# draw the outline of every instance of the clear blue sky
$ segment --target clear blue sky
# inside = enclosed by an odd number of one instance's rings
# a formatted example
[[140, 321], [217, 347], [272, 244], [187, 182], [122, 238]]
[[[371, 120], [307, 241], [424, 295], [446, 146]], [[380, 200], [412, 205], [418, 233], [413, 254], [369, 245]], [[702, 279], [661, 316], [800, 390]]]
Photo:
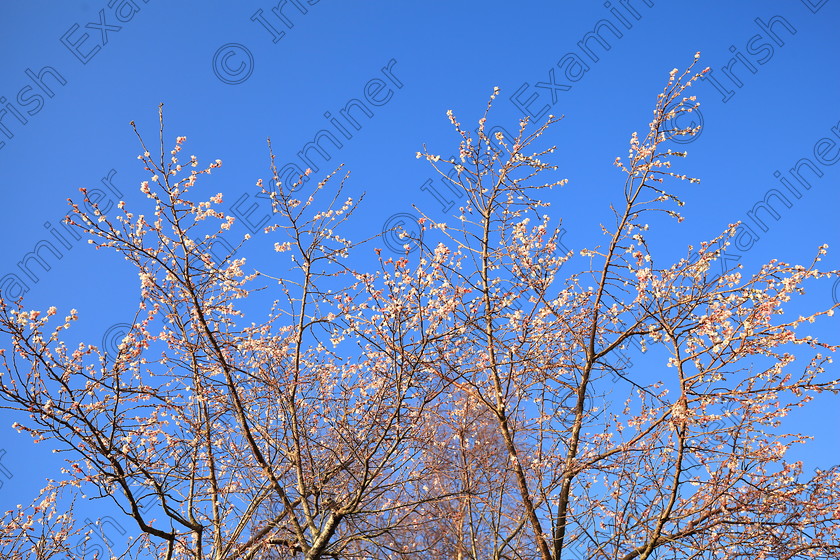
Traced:
[[[427, 164], [413, 156], [423, 143], [448, 156], [457, 144], [444, 113], [451, 107], [463, 122], [475, 122], [494, 86], [503, 88], [491, 122], [513, 131], [524, 112], [565, 114], [549, 140], [559, 146], [556, 160], [570, 184], [552, 195], [552, 215], [563, 219], [565, 245], [576, 249], [597, 239], [599, 221], [607, 217], [607, 202], [620, 197], [621, 177], [610, 164], [617, 155], [625, 156], [630, 133], [643, 130], [670, 68], [687, 66], [698, 49], [715, 79], [695, 85], [705, 128], [689, 150], [683, 170], [702, 179], [701, 185], [680, 185], [687, 221], [662, 233], [661, 244], [678, 256], [686, 245], [713, 237], [736, 219], [747, 221], [753, 232], [733, 254], [748, 270], [771, 258], [806, 263], [822, 242], [833, 246], [825, 265], [840, 268], [840, 237], [836, 223], [840, 141], [838, 0], [709, 1], [694, 3], [658, 0], [421, 2], [309, 0], [237, 2], [93, 0], [53, 2], [36, 0], [0, 3], [0, 239], [0, 286], [27, 290], [28, 307], [78, 308], [81, 333], [98, 343], [109, 326], [129, 321], [136, 301], [137, 274], [114, 254], [98, 253], [68, 235], [58, 241], [53, 230], [67, 212], [66, 197], [78, 197], [77, 187], [100, 188], [105, 201], [136, 200], [142, 170], [135, 159], [140, 150], [128, 123], [132, 120], [154, 141], [158, 103], [164, 102], [169, 136], [187, 135], [187, 153], [225, 161], [207, 189], [224, 192], [226, 204], [257, 225], [263, 213], [254, 196], [256, 178], [267, 177], [266, 137], [271, 137], [279, 163], [306, 166], [297, 153], [323, 130], [341, 143], [341, 149], [324, 140], [329, 162], [308, 151], [318, 179], [340, 162], [353, 172], [349, 193], [368, 193], [353, 232], [359, 237], [376, 233], [393, 214], [412, 213], [414, 203], [441, 221], [447, 216], [431, 191], [445, 192]], [[25, 501], [56, 464], [8, 427], [12, 419], [0, 414], [1, 509]], [[837, 462], [837, 410], [824, 398], [813, 413], [793, 420], [819, 437], [808, 464], [826, 466]], [[809, 303], [823, 305], [840, 296], [840, 285], [821, 284], [808, 293]], [[770, 198], [776, 217], [765, 211], [748, 214], [773, 188], [786, 199]], [[17, 264], [38, 247], [50, 271], [29, 260], [27, 271]], [[838, 316], [819, 329], [825, 334], [837, 333]], [[587, 72], [574, 74], [574, 58], [586, 62]], [[585, 37], [596, 29], [610, 48]], [[248, 233], [241, 222], [231, 236]]]

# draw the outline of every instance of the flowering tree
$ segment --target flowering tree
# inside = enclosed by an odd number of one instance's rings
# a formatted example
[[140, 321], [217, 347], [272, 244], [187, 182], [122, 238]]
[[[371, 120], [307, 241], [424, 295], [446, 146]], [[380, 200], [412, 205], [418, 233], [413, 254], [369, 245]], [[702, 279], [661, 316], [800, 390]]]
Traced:
[[[717, 277], [710, 272], [736, 225], [676, 263], [658, 267], [648, 243], [646, 219], [657, 211], [679, 218], [669, 182], [689, 178], [671, 171], [670, 137], [698, 132], [670, 127], [676, 115], [697, 106], [684, 92], [698, 76], [691, 68], [671, 73], [645, 137], [632, 136], [629, 157], [615, 162], [625, 178], [623, 196], [601, 246], [580, 251], [588, 264], [561, 278], [559, 271], [574, 255], [558, 254], [559, 228], [550, 226], [539, 193], [564, 181], [546, 181], [556, 167], [542, 161], [554, 150], [535, 148], [555, 117], [534, 129], [524, 120], [515, 139], [485, 134], [486, 112], [474, 137], [449, 113], [462, 142], [456, 161], [420, 152], [468, 198], [454, 226], [422, 218], [424, 236], [408, 241], [403, 258], [379, 257], [376, 271], [356, 271], [346, 257], [363, 249], [339, 233], [357, 205], [341, 196], [344, 180], [331, 175], [299, 200], [302, 184], [281, 185], [272, 158], [273, 184], [265, 187], [277, 219], [264, 232], [284, 262], [277, 273], [247, 267], [239, 248], [220, 257], [213, 244], [235, 221], [221, 210], [222, 194], [195, 200], [196, 183], [222, 162], [199, 169], [197, 160], [180, 158], [184, 137], [166, 154], [162, 113], [159, 154], [139, 156], [152, 176], [140, 186], [153, 208], [152, 216], [130, 213], [122, 202], [115, 217], [74, 207], [74, 224], [92, 235], [98, 247], [115, 249], [139, 270], [141, 302], [132, 329], [113, 356], [91, 344], [70, 345], [65, 333], [78, 315], [25, 310], [22, 302], [0, 301], [0, 332], [7, 336], [0, 388], [6, 407], [25, 413], [16, 427], [58, 447], [69, 464], [29, 507], [5, 512], [0, 541], [4, 558], [85, 557], [68, 543], [79, 531], [71, 507], [79, 494], [112, 499], [136, 527], [126, 556], [225, 560], [259, 558], [540, 558], [835, 558], [840, 544], [840, 468], [805, 476], [801, 463], [785, 460], [788, 447], [806, 438], [776, 430], [786, 412], [840, 386], [824, 367], [836, 347], [795, 332], [796, 327], [834, 309], [791, 320], [778, 317], [807, 279], [839, 275], [816, 269], [820, 254], [806, 267], [772, 261], [745, 279], [736, 269]], [[631, 344], [647, 350], [643, 368], [615, 360]], [[795, 369], [792, 345], [807, 345], [814, 356]], [[257, 321], [246, 318], [267, 295], [268, 311]], [[339, 181], [329, 204], [320, 204], [319, 192]]]

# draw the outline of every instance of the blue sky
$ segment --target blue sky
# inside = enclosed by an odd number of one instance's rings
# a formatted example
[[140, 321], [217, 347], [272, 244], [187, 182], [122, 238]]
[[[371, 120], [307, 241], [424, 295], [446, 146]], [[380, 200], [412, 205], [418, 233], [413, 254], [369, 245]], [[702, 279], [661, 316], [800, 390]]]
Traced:
[[[599, 222], [608, 216], [608, 202], [621, 196], [621, 177], [610, 164], [617, 155], [625, 155], [630, 134], [644, 129], [670, 68], [687, 66], [697, 50], [715, 78], [695, 85], [704, 126], [681, 169], [702, 179], [701, 185], [680, 185], [686, 222], [667, 225], [658, 240], [669, 255], [683, 255], [688, 244], [713, 237], [738, 219], [751, 225], [740, 249], [730, 253], [749, 270], [772, 258], [808, 263], [821, 243], [832, 245], [825, 267], [840, 267], [837, 209], [840, 74], [836, 70], [840, 5], [837, 0], [676, 2], [660, 0], [571, 1], [345, 2], [326, 0], [268, 1], [215, 2], [144, 0], [32, 1], [0, 4], [2, 57], [0, 61], [0, 286], [19, 278], [26, 286], [28, 307], [79, 308], [81, 332], [98, 342], [110, 326], [131, 320], [138, 277], [121, 259], [66, 237], [63, 246], [52, 234], [81, 186], [101, 189], [106, 201], [138, 200], [137, 184], [145, 178], [135, 156], [141, 151], [128, 123], [133, 120], [151, 140], [156, 133], [158, 104], [164, 102], [169, 136], [187, 135], [186, 151], [206, 162], [220, 157], [225, 164], [207, 183], [208, 190], [224, 192], [227, 209], [236, 206], [244, 221], [259, 223], [264, 208], [254, 196], [256, 179], [269, 176], [266, 138], [270, 136], [279, 163], [301, 163], [298, 152], [324, 129], [341, 142], [341, 148], [330, 146], [326, 162], [314, 156], [318, 179], [341, 162], [352, 172], [348, 193], [367, 193], [352, 233], [361, 239], [380, 231], [391, 216], [422, 207], [434, 220], [447, 218], [432, 189], [442, 192], [432, 169], [415, 155], [425, 142], [431, 150], [450, 155], [458, 144], [444, 113], [452, 108], [463, 123], [476, 121], [495, 85], [503, 89], [490, 122], [512, 131], [525, 112], [566, 115], [547, 140], [558, 145], [556, 161], [569, 184], [551, 195], [552, 215], [563, 219], [565, 246], [577, 249], [597, 239]], [[44, 455], [8, 427], [12, 420], [0, 414], [0, 461], [15, 477], [10, 480], [0, 468], [0, 507], [20, 503], [37, 488], [55, 463], [26, 466]], [[807, 459], [815, 466], [836, 463], [838, 412], [823, 398], [814, 411], [792, 420], [819, 437]], [[50, 271], [32, 265], [28, 275], [17, 264], [42, 241], [52, 243], [61, 257], [42, 251]], [[840, 297], [840, 285], [823, 282], [809, 292], [806, 303], [823, 306]], [[749, 214], [772, 190], [786, 195], [772, 200], [777, 217], [765, 211]], [[584, 37], [597, 28], [608, 42], [609, 50]], [[837, 331], [837, 316], [818, 329], [825, 334]], [[575, 56], [589, 68], [576, 75], [570, 65]], [[230, 236], [242, 237], [249, 229], [240, 222]]]

